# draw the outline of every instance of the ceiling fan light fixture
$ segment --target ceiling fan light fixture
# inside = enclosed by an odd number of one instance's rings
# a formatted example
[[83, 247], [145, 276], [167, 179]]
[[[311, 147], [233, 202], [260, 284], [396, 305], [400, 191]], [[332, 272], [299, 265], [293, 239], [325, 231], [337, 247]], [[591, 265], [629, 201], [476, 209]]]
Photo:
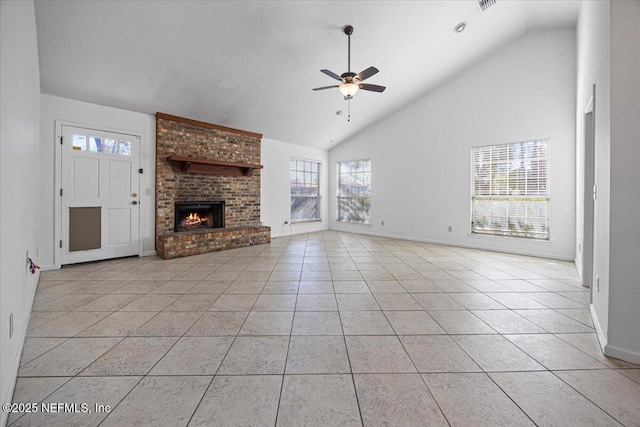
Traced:
[[351, 57], [350, 38], [353, 32], [353, 27], [349, 25], [342, 30], [348, 36], [347, 57], [347, 72], [339, 75], [327, 69], [319, 70], [324, 74], [340, 82], [339, 84], [314, 88], [312, 90], [317, 91], [338, 88], [345, 100], [351, 100], [360, 89], [380, 93], [387, 89], [383, 86], [373, 84], [361, 83], [378, 73], [378, 69], [372, 66], [358, 73], [351, 72]]
[[341, 92], [342, 93], [344, 97], [348, 99], [352, 98], [359, 89], [360, 89], [358, 85], [354, 83], [345, 83], [339, 86], [340, 93]]

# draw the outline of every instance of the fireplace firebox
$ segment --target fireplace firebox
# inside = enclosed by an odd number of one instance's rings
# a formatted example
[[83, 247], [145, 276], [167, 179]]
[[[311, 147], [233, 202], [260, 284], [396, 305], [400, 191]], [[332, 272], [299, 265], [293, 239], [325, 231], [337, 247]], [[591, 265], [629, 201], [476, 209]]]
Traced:
[[220, 228], [224, 228], [224, 201], [190, 201], [186, 202], [175, 202], [175, 223], [174, 232], [180, 232], [191, 231], [205, 229]]

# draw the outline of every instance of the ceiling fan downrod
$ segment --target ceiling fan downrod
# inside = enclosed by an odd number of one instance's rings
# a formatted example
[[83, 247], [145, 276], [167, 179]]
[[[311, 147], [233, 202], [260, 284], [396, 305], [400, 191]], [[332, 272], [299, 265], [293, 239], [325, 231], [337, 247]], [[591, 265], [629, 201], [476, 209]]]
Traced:
[[344, 32], [348, 37], [348, 71], [346, 72], [350, 73], [350, 37], [353, 32], [353, 26], [349, 25], [348, 25], [344, 28]]

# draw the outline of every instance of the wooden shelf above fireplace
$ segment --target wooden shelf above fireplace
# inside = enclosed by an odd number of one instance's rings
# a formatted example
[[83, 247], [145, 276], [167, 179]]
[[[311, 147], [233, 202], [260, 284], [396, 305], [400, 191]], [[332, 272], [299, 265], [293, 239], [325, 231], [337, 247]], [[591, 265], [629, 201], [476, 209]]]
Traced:
[[166, 159], [172, 166], [173, 171], [187, 173], [232, 176], [252, 176], [254, 170], [263, 168], [263, 165], [228, 162], [179, 156], [168, 156]]

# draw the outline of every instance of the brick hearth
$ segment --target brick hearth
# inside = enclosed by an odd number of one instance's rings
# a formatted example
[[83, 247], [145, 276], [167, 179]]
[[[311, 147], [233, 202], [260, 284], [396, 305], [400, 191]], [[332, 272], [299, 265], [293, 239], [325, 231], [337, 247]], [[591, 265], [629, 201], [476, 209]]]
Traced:
[[230, 249], [268, 243], [270, 242], [270, 227], [262, 226], [239, 226], [241, 227], [194, 231], [188, 232], [170, 233], [160, 236], [158, 240], [157, 255], [163, 259], [167, 259], [198, 254], [206, 253], [214, 251]]
[[[255, 170], [250, 176], [228, 176], [174, 171], [167, 157], [176, 156], [256, 165], [260, 165], [260, 147], [262, 135], [168, 115], [157, 112], [156, 117], [156, 252], [161, 258], [166, 259], [270, 242], [270, 228], [260, 225], [260, 169]], [[225, 200], [225, 228], [175, 233], [174, 228], [174, 203], [192, 200]]]

